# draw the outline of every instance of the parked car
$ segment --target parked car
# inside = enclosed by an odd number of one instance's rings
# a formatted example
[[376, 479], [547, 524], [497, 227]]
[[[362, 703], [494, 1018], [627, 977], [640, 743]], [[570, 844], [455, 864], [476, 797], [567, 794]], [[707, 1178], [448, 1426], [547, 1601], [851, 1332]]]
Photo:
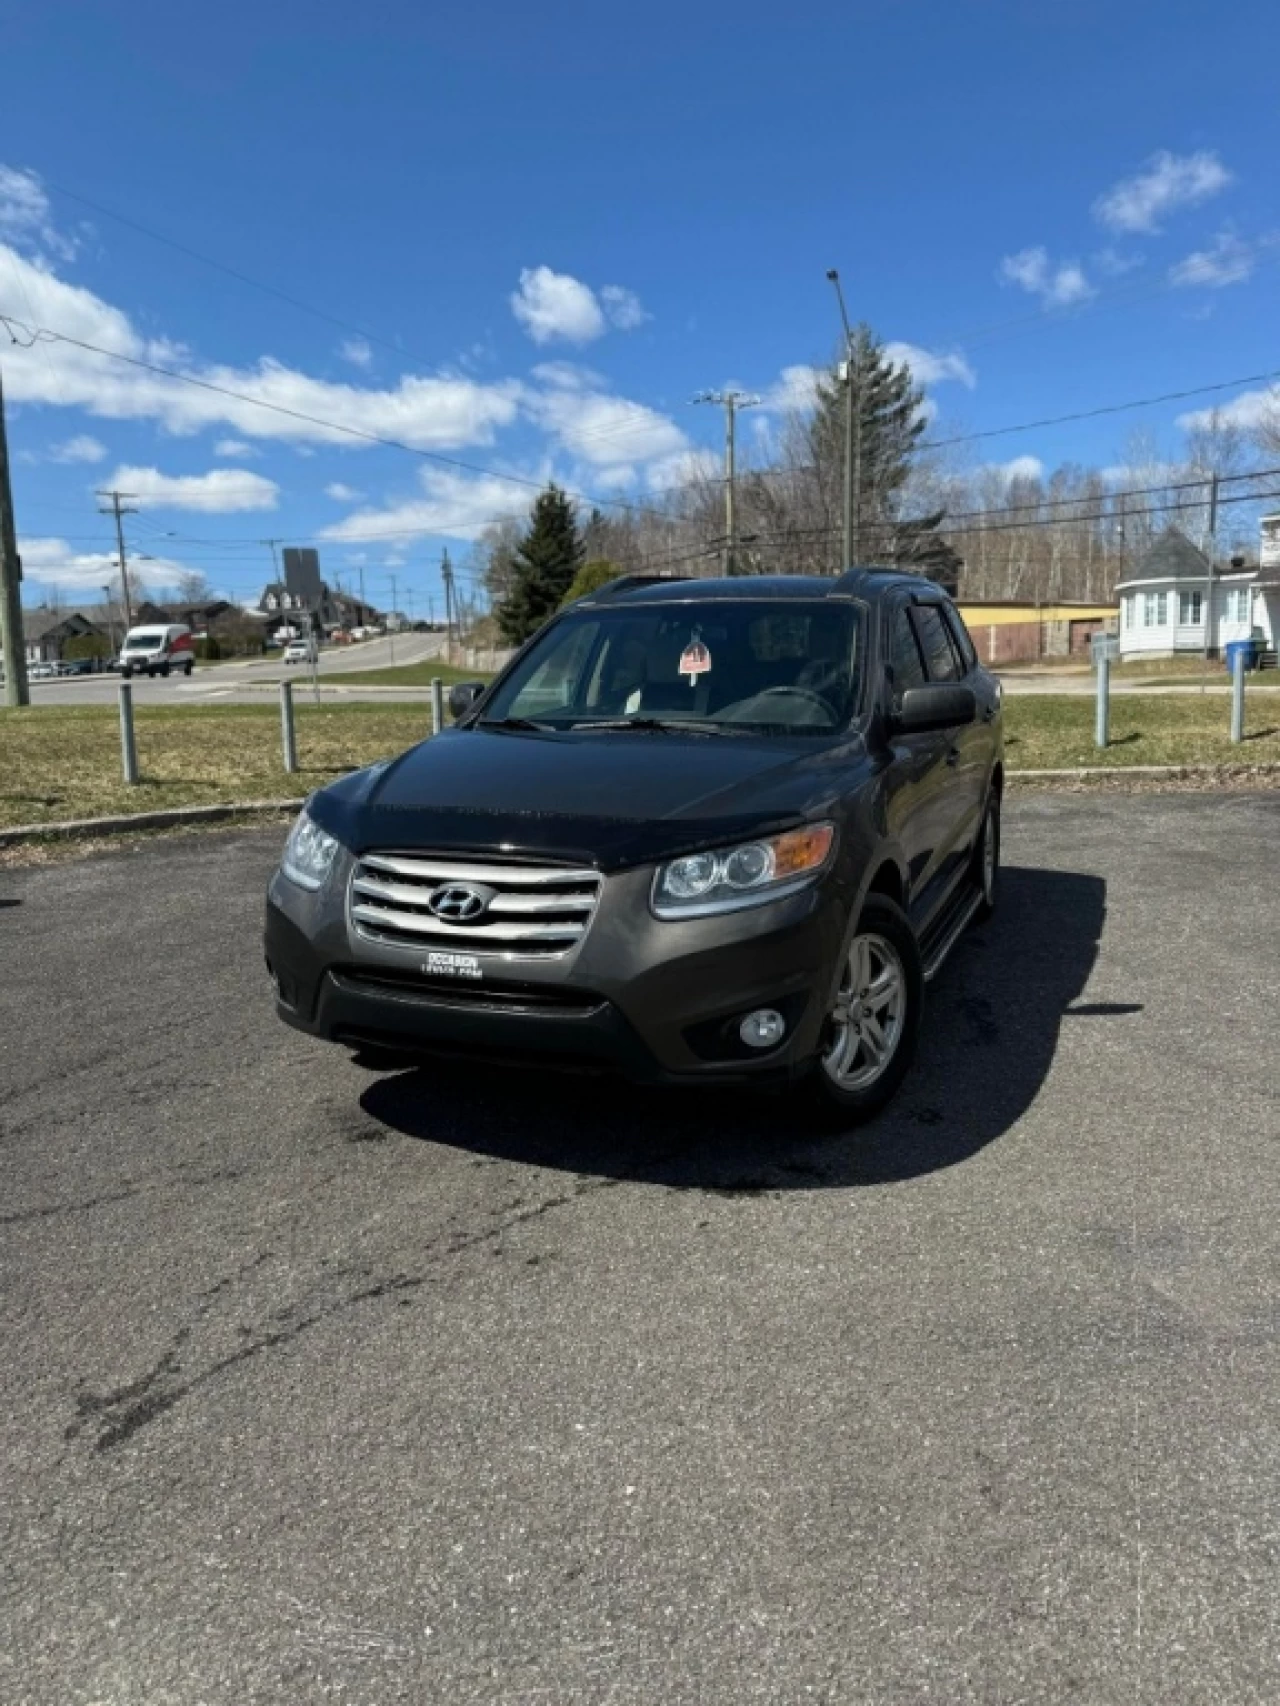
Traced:
[[29, 663], [27, 667], [27, 679], [45, 679], [57, 677], [58, 669], [56, 663], [45, 661], [38, 661], [33, 663]]
[[287, 665], [300, 663], [309, 664], [315, 661], [316, 655], [315, 648], [305, 640], [291, 640], [285, 648], [282, 661]]
[[176, 669], [190, 677], [194, 666], [194, 639], [190, 628], [178, 624], [150, 625], [129, 629], [120, 656], [120, 673], [128, 680], [134, 673], [167, 677]]
[[996, 897], [1003, 770], [1001, 695], [946, 594], [921, 576], [855, 570], [840, 578], [622, 579], [576, 602], [541, 630], [489, 687], [466, 683], [451, 691], [456, 727], [393, 759], [351, 774], [314, 794], [292, 830], [267, 897], [266, 951], [281, 1017], [301, 1030], [392, 1059], [423, 1050], [585, 1062], [668, 1084], [802, 1082], [843, 1120], [867, 1116], [886, 1103], [908, 1070], [921, 1020], [923, 991], [971, 920], [991, 913]]
[[94, 658], [81, 658], [62, 661], [58, 667], [58, 673], [62, 676], [77, 676], [95, 673], [96, 666]]

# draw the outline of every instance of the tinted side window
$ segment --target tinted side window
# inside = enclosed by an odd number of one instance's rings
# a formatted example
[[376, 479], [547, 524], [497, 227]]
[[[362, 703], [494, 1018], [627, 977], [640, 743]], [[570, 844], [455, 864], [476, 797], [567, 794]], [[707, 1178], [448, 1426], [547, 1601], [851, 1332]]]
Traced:
[[911, 613], [930, 682], [938, 683], [958, 680], [963, 672], [959, 657], [939, 607], [932, 605], [915, 606]]
[[925, 684], [924, 668], [916, 638], [905, 608], [900, 607], [893, 613], [890, 658], [893, 674], [893, 687], [896, 694]]
[[977, 653], [960, 612], [953, 604], [947, 604], [942, 607], [952, 638], [958, 649], [962, 660], [964, 673], [968, 673], [978, 665]]

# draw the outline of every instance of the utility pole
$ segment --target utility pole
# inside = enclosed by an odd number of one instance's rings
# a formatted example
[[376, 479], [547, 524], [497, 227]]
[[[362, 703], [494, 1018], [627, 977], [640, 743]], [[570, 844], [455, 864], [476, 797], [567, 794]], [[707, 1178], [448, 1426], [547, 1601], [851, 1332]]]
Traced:
[[395, 661], [394, 644], [395, 634], [398, 621], [397, 590], [397, 575], [391, 571], [388, 576], [391, 588], [391, 604], [390, 619], [388, 625], [389, 647], [389, 661], [393, 666]]
[[359, 569], [360, 602], [361, 612], [360, 624], [363, 628], [368, 625], [368, 609], [365, 597], [364, 569], [362, 565]]
[[0, 384], [0, 596], [0, 628], [2, 635], [6, 706], [19, 707], [29, 704], [29, 697], [21, 600], [21, 562], [18, 554], [9, 467], [2, 384]]
[[[1210, 476], [1207, 524], [1204, 552], [1208, 564], [1203, 616], [1204, 622], [1204, 641], [1203, 654], [1206, 682], [1210, 653], [1210, 638], [1213, 613], [1214, 579], [1213, 556], [1216, 545], [1216, 536], [1219, 496], [1219, 475], [1215, 472]], [[1172, 596], [1178, 596], [1176, 590]], [[1206, 683], [1202, 681], [1202, 690]]]
[[846, 346], [845, 375], [844, 469], [842, 534], [843, 569], [855, 566], [861, 554], [860, 531], [861, 488], [861, 411], [856, 379], [856, 344], [849, 322], [838, 270], [833, 268], [827, 270], [827, 278], [833, 285], [837, 296]]
[[694, 404], [711, 403], [725, 408], [725, 524], [724, 569], [727, 576], [737, 574], [737, 541], [735, 499], [736, 461], [736, 416], [738, 410], [759, 405], [762, 400], [759, 396], [736, 391], [704, 391], [696, 394], [692, 400]]
[[112, 491], [99, 491], [97, 495], [110, 499], [110, 506], [99, 506], [99, 513], [114, 515], [118, 542], [124, 627], [126, 632], [132, 627], [132, 607], [122, 522], [124, 514], [137, 513], [136, 508], [125, 504], [124, 500], [133, 495]]
[[454, 574], [447, 547], [442, 552], [441, 577], [444, 591], [446, 611], [446, 659], [451, 661], [455, 620], [455, 599]]

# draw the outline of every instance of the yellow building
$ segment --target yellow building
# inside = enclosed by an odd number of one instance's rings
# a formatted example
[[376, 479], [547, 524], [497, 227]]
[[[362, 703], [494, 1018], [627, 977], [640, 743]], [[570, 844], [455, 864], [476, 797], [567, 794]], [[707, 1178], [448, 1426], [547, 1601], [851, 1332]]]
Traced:
[[1089, 658], [1091, 636], [1101, 632], [1116, 632], [1118, 625], [1118, 606], [1069, 600], [1043, 604], [1030, 600], [985, 601], [961, 599], [956, 601], [983, 663], [991, 665], [1031, 662], [1044, 658]]

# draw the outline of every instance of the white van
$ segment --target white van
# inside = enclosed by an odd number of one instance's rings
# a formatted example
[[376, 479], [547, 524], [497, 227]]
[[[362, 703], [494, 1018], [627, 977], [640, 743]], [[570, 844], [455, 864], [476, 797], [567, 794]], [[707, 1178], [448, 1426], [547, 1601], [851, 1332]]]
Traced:
[[194, 639], [191, 629], [182, 625], [156, 625], [129, 629], [119, 659], [121, 675], [128, 680], [134, 673], [168, 677], [173, 670], [181, 670], [187, 677], [192, 674], [194, 663]]

